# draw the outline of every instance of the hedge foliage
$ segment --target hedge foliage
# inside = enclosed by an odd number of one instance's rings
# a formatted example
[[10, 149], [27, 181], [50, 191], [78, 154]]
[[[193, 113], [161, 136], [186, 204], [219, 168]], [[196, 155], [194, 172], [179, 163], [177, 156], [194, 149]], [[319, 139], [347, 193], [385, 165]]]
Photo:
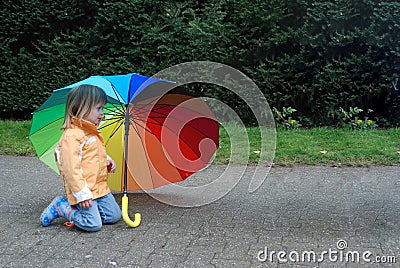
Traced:
[[[382, 124], [394, 126], [400, 122], [400, 103], [397, 82], [400, 76], [400, 1], [352, 0], [310, 1], [304, 0], [275, 0], [253, 1], [247, 0], [195, 1], [134, 0], [116, 1], [92, 0], [83, 1], [3, 0], [0, 9], [0, 44], [1, 56], [0, 102], [1, 118], [29, 118], [31, 113], [49, 96], [52, 90], [93, 75], [135, 72], [150, 76], [167, 67], [180, 63], [199, 60], [215, 61], [229, 65], [243, 72], [255, 82], [265, 95], [271, 107], [277, 108], [292, 107], [299, 111], [295, 114], [310, 125], [335, 125], [341, 117], [340, 108], [360, 107], [365, 111], [372, 109]], [[202, 85], [205, 96], [215, 96], [234, 107], [249, 124], [251, 120], [244, 103], [237, 102], [237, 97], [224, 89]]]

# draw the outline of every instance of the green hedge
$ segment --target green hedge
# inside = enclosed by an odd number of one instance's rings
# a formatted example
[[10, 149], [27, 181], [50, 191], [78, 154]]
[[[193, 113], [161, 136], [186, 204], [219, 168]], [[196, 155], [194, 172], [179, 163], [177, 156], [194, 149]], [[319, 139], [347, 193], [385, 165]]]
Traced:
[[[108, 74], [134, 72], [150, 75], [175, 64], [198, 60], [208, 60], [227, 64], [247, 74], [259, 87], [265, 95], [271, 107], [292, 107], [298, 110], [296, 116], [307, 119], [309, 125], [335, 125], [341, 118], [339, 108], [359, 107], [365, 110], [374, 109], [372, 116], [379, 118], [381, 124], [395, 126], [400, 122], [400, 98], [395, 86], [400, 76], [400, 47], [398, 43], [400, 30], [400, 5], [398, 1], [353, 0], [325, 1], [277, 0], [261, 1], [240, 0], [210, 1], [163, 1], [159, 0], [103, 1], [99, 0], [79, 1], [4, 0], [0, 8], [0, 47], [1, 53], [0, 104], [1, 118], [29, 118], [31, 113], [48, 97], [52, 90], [95, 74]], [[202, 85], [202, 92], [207, 96], [218, 96], [221, 100], [235, 108], [247, 123], [251, 123], [252, 118], [244, 103], [238, 101], [234, 94], [227, 94], [225, 89]], [[190, 90], [199, 90], [199, 86], [193, 85]]]

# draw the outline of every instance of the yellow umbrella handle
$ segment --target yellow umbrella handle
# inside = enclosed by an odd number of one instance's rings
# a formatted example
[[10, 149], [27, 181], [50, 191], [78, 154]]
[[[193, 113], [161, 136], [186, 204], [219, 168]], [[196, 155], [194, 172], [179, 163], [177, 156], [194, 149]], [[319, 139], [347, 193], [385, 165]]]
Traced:
[[137, 227], [140, 225], [141, 219], [141, 215], [140, 213], [136, 213], [134, 217], [134, 221], [133, 221], [129, 218], [128, 211], [128, 196], [126, 195], [125, 194], [122, 198], [122, 217], [126, 224], [130, 227]]

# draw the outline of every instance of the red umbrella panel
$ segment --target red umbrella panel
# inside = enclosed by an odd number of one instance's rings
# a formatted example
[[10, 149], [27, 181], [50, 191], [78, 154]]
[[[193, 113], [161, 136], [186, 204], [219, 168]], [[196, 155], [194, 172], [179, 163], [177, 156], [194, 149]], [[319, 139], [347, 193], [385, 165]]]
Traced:
[[[167, 184], [181, 181], [207, 166], [219, 145], [219, 124], [208, 106], [204, 100], [181, 94], [167, 94], [159, 98], [153, 98], [131, 103], [127, 108], [129, 115], [129, 132], [128, 141], [124, 146], [128, 146], [127, 165], [127, 191], [153, 189]], [[120, 135], [109, 135], [109, 139], [105, 140], [107, 149], [112, 158], [114, 149], [125, 143], [119, 139]], [[116, 173], [109, 176], [109, 184], [114, 189], [123, 189], [123, 181], [121, 181], [121, 174]], [[126, 157], [122, 156], [118, 162], [123, 163]]]

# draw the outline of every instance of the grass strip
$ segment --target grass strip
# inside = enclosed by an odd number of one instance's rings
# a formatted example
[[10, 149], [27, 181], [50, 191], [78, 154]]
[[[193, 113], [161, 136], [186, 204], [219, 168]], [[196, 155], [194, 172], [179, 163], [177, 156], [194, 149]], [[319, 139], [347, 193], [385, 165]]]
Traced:
[[[289, 130], [277, 129], [276, 149], [275, 153], [274, 164], [283, 166], [300, 165], [364, 166], [377, 165], [400, 165], [400, 129], [396, 128], [381, 130], [354, 130], [323, 127], [323, 128]], [[221, 126], [220, 133], [220, 147], [213, 162], [216, 164], [243, 163], [243, 159], [249, 156], [248, 163], [253, 164], [257, 163], [261, 146], [261, 140], [258, 128], [246, 128], [249, 144], [249, 153], [247, 151], [240, 128], [229, 133]], [[35, 156], [34, 150], [28, 138], [31, 121], [20, 121], [0, 120], [0, 155], [14, 155]], [[232, 137], [236, 137], [235, 146], [231, 144]], [[232, 146], [236, 155], [231, 155]]]

